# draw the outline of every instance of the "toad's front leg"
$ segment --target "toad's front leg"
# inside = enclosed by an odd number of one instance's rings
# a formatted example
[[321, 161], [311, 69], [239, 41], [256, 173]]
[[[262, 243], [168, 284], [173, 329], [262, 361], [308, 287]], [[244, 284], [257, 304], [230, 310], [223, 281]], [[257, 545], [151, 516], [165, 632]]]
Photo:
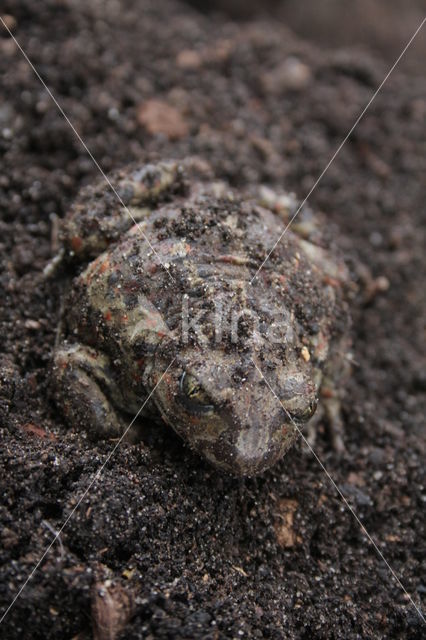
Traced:
[[327, 429], [329, 440], [334, 451], [339, 454], [344, 453], [345, 447], [343, 438], [344, 434], [344, 428], [341, 410], [341, 395], [333, 384], [327, 383], [320, 392], [320, 401], [316, 413], [308, 422], [306, 438], [309, 448], [315, 447], [318, 429], [320, 425], [324, 423]]
[[335, 452], [341, 454], [345, 451], [345, 447], [343, 439], [344, 429], [341, 408], [341, 396], [335, 388], [328, 386], [323, 389], [321, 401], [324, 409], [324, 413], [330, 436], [331, 444]]
[[121, 436], [125, 430], [127, 425], [115, 409], [112, 402], [118, 406], [122, 403], [121, 395], [115, 383], [107, 356], [89, 347], [78, 344], [64, 344], [56, 350], [54, 357], [53, 376], [54, 398], [71, 426], [77, 426], [87, 431], [88, 435], [93, 439], [106, 438], [116, 438]]
[[332, 350], [325, 365], [319, 393], [319, 404], [317, 412], [308, 425], [308, 441], [311, 445], [315, 443], [317, 428], [320, 423], [324, 422], [327, 428], [332, 447], [337, 453], [341, 454], [345, 452], [344, 437], [344, 424], [342, 416], [342, 402], [344, 398], [346, 384], [351, 372], [351, 355], [349, 349], [350, 341], [345, 334], [337, 343]]

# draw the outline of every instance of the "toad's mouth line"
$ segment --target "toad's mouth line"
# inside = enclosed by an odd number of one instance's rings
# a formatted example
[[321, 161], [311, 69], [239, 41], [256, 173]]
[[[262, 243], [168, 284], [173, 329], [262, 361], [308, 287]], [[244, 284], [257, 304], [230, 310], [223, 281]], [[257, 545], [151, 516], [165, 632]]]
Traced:
[[[19, 43], [1, 16], [0, 20], [3, 26], [69, 126], [114, 194], [140, 232], [142, 236], [172, 281], [175, 281], [168, 266], [164, 263], [139, 224], [132, 214], [92, 153], [26, 53]], [[252, 284], [291, 225], [308, 199], [324, 176], [388, 79], [397, 66], [426, 22], [426, 16], [421, 22], [388, 72], [360, 114], [320, 175], [289, 221], [258, 269], [251, 280]], [[105, 466], [112, 457], [131, 427], [134, 423], [174, 362], [174, 358], [168, 366], [120, 438], [116, 443], [80, 498], [57, 532], [7, 608], [0, 619], [0, 625], [4, 620], [56, 541], [85, 497], [101, 474]], [[384, 563], [417, 612], [422, 621], [426, 624], [426, 620], [422, 612], [408, 593], [357, 515], [325, 467], [285, 408], [281, 405], [284, 410], [297, 429], [329, 480], [341, 498]], [[257, 365], [253, 363], [270, 391], [281, 404], [279, 399], [264, 377]]]

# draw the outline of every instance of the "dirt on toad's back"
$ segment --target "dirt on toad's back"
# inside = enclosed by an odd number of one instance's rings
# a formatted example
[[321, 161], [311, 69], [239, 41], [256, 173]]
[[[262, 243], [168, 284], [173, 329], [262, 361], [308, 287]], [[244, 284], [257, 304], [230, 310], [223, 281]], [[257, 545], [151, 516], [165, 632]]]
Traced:
[[[423, 624], [332, 489], [314, 458], [296, 447], [275, 469], [256, 479], [236, 481], [207, 467], [168, 430], [154, 426], [144, 432], [142, 446], [120, 446], [9, 612], [2, 626], [8, 638], [90, 637], [93, 623], [98, 628], [117, 613], [125, 638], [281, 637], [422, 637]], [[2, 6], [15, 35], [106, 172], [133, 161], [205, 155], [217, 174], [239, 188], [264, 183], [306, 195], [384, 76], [387, 65], [367, 54], [313, 49], [274, 20], [231, 23], [221, 16], [203, 16], [181, 3], [169, 1], [90, 4], [75, 0], [70, 4], [5, 0]], [[347, 454], [335, 457], [320, 429], [315, 449], [416, 603], [425, 597], [420, 566], [424, 526], [422, 505], [425, 385], [422, 317], [424, 313], [424, 118], [425, 84], [423, 77], [411, 78], [402, 63], [385, 85], [309, 200], [314, 208], [322, 210], [330, 227], [339, 226], [339, 244], [347, 259], [367, 264], [374, 276], [388, 279], [388, 292], [366, 298], [362, 306], [353, 308], [354, 368], [348, 391], [351, 402], [345, 414]], [[63, 293], [76, 273], [73, 268], [46, 282], [39, 277], [57, 248], [54, 215], [63, 216], [82, 185], [93, 182], [98, 172], [12, 42], [2, 32], [0, 64], [3, 93], [0, 145], [3, 158], [0, 180], [1, 232], [1, 426], [1, 605], [6, 609], [77, 502], [112, 449], [108, 442], [94, 446], [82, 434], [67, 430], [49, 395], [48, 372]], [[168, 127], [152, 121], [152, 100], [168, 106]]]

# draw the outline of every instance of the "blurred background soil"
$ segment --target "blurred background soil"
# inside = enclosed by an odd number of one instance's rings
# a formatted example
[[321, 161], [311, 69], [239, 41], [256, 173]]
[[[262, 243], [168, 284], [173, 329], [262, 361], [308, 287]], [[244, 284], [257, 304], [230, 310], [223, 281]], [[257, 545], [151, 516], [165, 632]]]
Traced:
[[[148, 428], [141, 446], [121, 445], [14, 605], [0, 629], [4, 638], [91, 638], [144, 638], [424, 638], [424, 624], [310, 454], [297, 445], [277, 467], [255, 479], [237, 480], [222, 475], [192, 454], [169, 429]], [[217, 174], [237, 187], [253, 183], [280, 185], [304, 198], [425, 13], [424, 1], [274, 2], [139, 0], [3, 0], [0, 13], [105, 171], [132, 161], [197, 154], [210, 160]], [[354, 368], [345, 403], [346, 455], [334, 455], [322, 430], [315, 449], [418, 606], [425, 598], [424, 429], [426, 374], [424, 342], [425, 268], [426, 80], [424, 74], [426, 35], [424, 30], [386, 84], [309, 200], [326, 215], [350, 264], [361, 262], [390, 285], [387, 291], [359, 302], [353, 309]], [[1, 249], [0, 472], [0, 604], [5, 610], [111, 450], [112, 443], [93, 444], [82, 434], [67, 430], [49, 395], [49, 366], [62, 295], [74, 272], [43, 282], [41, 271], [55, 251], [54, 220], [65, 212], [80, 187], [98, 177], [97, 170], [2, 26], [0, 30], [0, 245]]]

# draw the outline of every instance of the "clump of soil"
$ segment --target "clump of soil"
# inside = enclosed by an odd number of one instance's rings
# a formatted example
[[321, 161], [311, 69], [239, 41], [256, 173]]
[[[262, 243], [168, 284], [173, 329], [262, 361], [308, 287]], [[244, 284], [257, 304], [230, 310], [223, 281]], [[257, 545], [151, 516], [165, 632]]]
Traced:
[[[330, 638], [421, 637], [424, 624], [328, 481], [315, 459], [300, 447], [294, 448], [278, 466], [258, 478], [241, 481], [219, 474], [185, 448], [168, 428], [148, 428], [141, 446], [121, 445], [87, 494], [83, 495], [113, 444], [92, 444], [83, 434], [67, 430], [49, 395], [48, 371], [62, 295], [73, 271], [45, 281], [40, 274], [55, 249], [54, 216], [62, 216], [81, 186], [98, 178], [97, 169], [3, 28], [0, 41], [2, 89], [0, 115], [1, 297], [1, 491], [1, 605], [6, 610], [66, 518], [71, 518], [2, 624], [7, 638], [90, 637], [92, 627], [98, 639], [113, 629], [127, 638]], [[272, 18], [236, 23], [218, 15], [205, 16], [173, 0], [109, 2], [4, 0], [2, 11], [13, 31], [104, 171], [133, 161], [193, 155], [208, 158], [217, 174], [239, 187], [262, 182], [305, 196], [383, 77], [387, 66], [367, 53], [327, 52], [303, 42]], [[418, 606], [425, 593], [423, 562], [424, 421], [426, 378], [423, 340], [424, 286], [424, 204], [426, 81], [405, 74], [403, 62], [387, 83], [311, 197], [311, 204], [324, 212], [349, 262], [366, 264], [374, 276], [388, 279], [389, 289], [353, 308], [354, 368], [345, 404], [346, 455], [336, 456], [320, 431], [315, 449]], [[162, 104], [164, 128], [152, 104]]]

